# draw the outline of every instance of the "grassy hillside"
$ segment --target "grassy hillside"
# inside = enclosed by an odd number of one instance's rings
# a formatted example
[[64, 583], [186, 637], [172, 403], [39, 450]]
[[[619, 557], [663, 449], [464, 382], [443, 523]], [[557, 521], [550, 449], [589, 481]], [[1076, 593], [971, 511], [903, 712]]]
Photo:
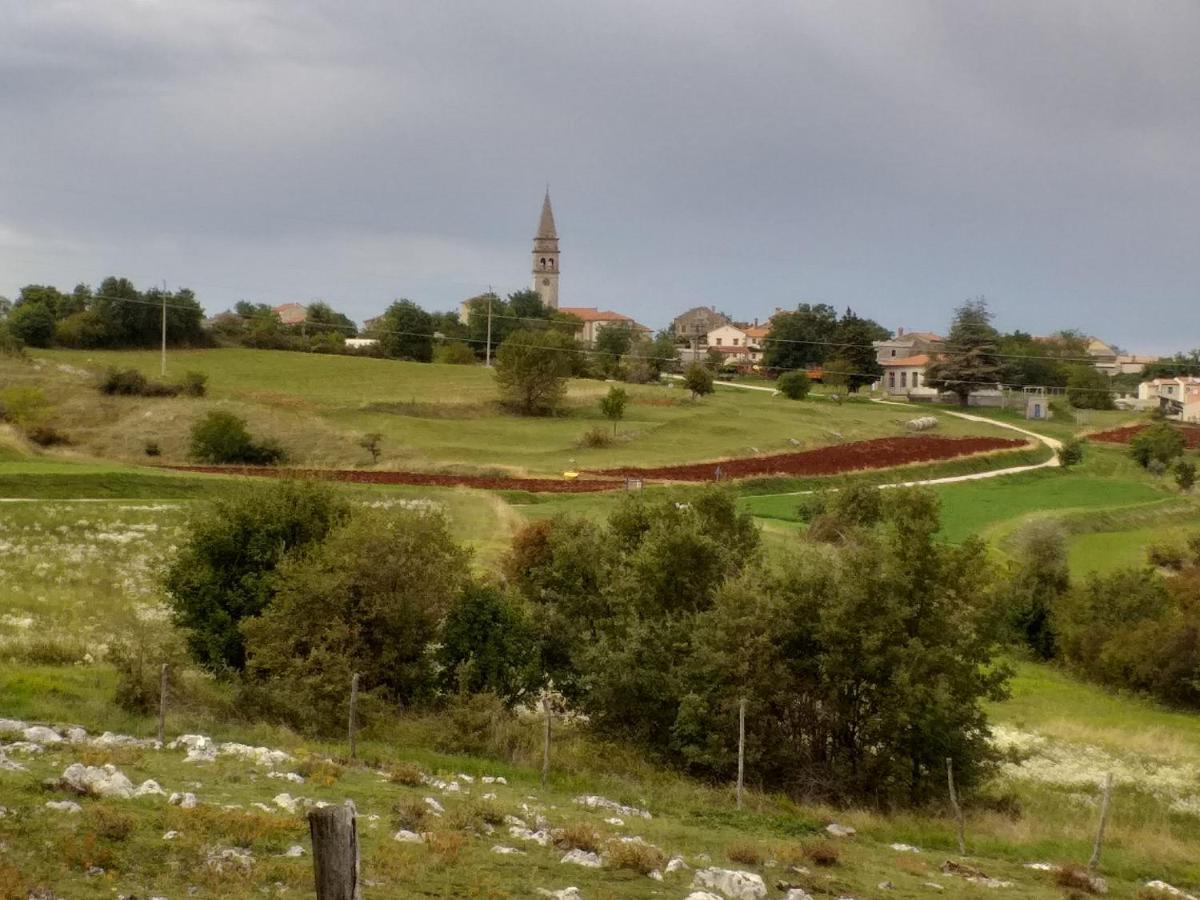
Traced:
[[[678, 385], [626, 386], [632, 397], [614, 446], [595, 450], [579, 447], [584, 432], [593, 427], [609, 428], [596, 405], [609, 386], [599, 381], [572, 381], [563, 416], [533, 419], [509, 415], [499, 408], [492, 373], [483, 367], [422, 364], [363, 358], [238, 349], [172, 352], [170, 377], [197, 370], [209, 376], [210, 395], [202, 400], [101, 397], [91, 386], [96, 375], [109, 367], [135, 367], [156, 378], [160, 361], [154, 351], [119, 352], [39, 351], [32, 366], [0, 360], [0, 374], [7, 382], [40, 384], [54, 403], [52, 421], [76, 441], [73, 453], [143, 463], [145, 442], [158, 441], [163, 462], [183, 462], [187, 452], [186, 436], [192, 422], [207, 409], [220, 405], [247, 417], [254, 431], [279, 438], [297, 465], [367, 468], [372, 458], [357, 443], [364, 432], [383, 434], [381, 468], [453, 468], [556, 474], [568, 469], [658, 465], [797, 449], [902, 433], [908, 411], [861, 402], [835, 404], [823, 398], [794, 403], [765, 393], [724, 388], [696, 403]], [[991, 427], [944, 418], [939, 434], [1000, 434]]]

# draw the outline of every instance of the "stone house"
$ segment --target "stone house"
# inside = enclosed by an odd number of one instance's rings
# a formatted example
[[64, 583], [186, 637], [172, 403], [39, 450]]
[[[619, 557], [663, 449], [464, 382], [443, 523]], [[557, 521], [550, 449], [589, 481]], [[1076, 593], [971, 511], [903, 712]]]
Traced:
[[702, 345], [706, 343], [707, 333], [723, 326], [731, 324], [731, 320], [713, 307], [705, 307], [701, 306], [690, 309], [676, 317], [671, 323], [670, 332], [676, 340], [688, 342], [695, 341]]

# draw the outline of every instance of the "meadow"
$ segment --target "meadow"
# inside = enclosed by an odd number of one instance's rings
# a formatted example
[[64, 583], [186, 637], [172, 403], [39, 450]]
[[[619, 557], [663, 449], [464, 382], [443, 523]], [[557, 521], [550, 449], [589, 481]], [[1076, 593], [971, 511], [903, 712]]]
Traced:
[[[631, 400], [611, 447], [582, 447], [583, 434], [593, 428], [612, 429], [599, 412], [598, 401], [610, 386], [597, 380], [572, 380], [561, 416], [522, 418], [500, 409], [492, 372], [483, 367], [410, 363], [368, 358], [239, 349], [172, 351], [168, 379], [192, 370], [207, 375], [209, 392], [205, 399], [102, 397], [93, 388], [96, 377], [110, 367], [139, 369], [152, 378], [158, 376], [159, 356], [153, 351], [37, 351], [32, 366], [0, 359], [0, 381], [40, 385], [52, 403], [50, 422], [68, 434], [75, 446], [56, 455], [101, 458], [129, 463], [186, 462], [188, 429], [204, 411], [218, 406], [246, 417], [253, 432], [280, 440], [296, 466], [439, 470], [558, 475], [567, 470], [672, 464], [811, 448], [867, 438], [900, 435], [912, 413], [862, 401], [836, 404], [821, 396], [797, 403], [765, 393], [724, 387], [696, 402], [677, 384], [626, 385]], [[997, 428], [945, 418], [939, 435], [1005, 435]], [[381, 457], [377, 465], [359, 443], [362, 435], [381, 433]], [[152, 440], [162, 454], [151, 461], [143, 451]]]

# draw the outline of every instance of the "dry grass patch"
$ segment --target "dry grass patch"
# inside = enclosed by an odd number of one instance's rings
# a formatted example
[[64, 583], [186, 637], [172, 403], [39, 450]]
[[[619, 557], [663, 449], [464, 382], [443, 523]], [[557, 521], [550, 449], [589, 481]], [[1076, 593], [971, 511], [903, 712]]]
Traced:
[[450, 831], [440, 831], [428, 835], [426, 842], [429, 849], [441, 865], [452, 865], [456, 863], [466, 843], [466, 837], [461, 833]]
[[493, 801], [472, 798], [448, 809], [442, 821], [448, 830], [484, 832], [484, 825], [498, 826], [504, 822], [505, 811]]
[[258, 845], [279, 846], [302, 838], [308, 830], [299, 817], [249, 810], [226, 809], [202, 804], [191, 809], [168, 807], [164, 810], [164, 822], [166, 830], [176, 830], [195, 840], [201, 840], [223, 846], [253, 847]]
[[395, 829], [411, 831], [419, 833], [427, 818], [429, 809], [421, 798], [405, 798], [394, 803], [391, 810], [391, 824]]
[[627, 869], [646, 876], [653, 871], [662, 869], [667, 859], [662, 851], [657, 848], [639, 841], [630, 841], [612, 840], [606, 846], [606, 854], [608, 865], [617, 869]]
[[77, 760], [87, 766], [100, 767], [109, 764], [119, 767], [138, 766], [143, 761], [144, 752], [141, 748], [133, 746], [113, 746], [103, 747], [84, 745], [77, 749]]
[[392, 766], [389, 772], [389, 779], [392, 783], [412, 787], [422, 786], [426, 775], [425, 771], [415, 763], [409, 762], [399, 762]]
[[604, 838], [597, 829], [586, 823], [572, 823], [563, 827], [558, 843], [561, 848], [567, 850], [575, 849], [593, 853], [599, 853], [604, 845]]
[[344, 767], [330, 759], [317, 757], [305, 757], [296, 767], [298, 774], [302, 775], [308, 782], [320, 786], [330, 786], [336, 783], [345, 771]]
[[837, 845], [825, 840], [817, 840], [804, 845], [804, 855], [814, 865], [825, 867], [837, 865], [840, 860], [840, 850]]
[[118, 842], [126, 840], [137, 827], [137, 819], [131, 813], [109, 806], [101, 804], [90, 804], [86, 809], [83, 817], [85, 825], [90, 831], [107, 840]]
[[930, 872], [930, 865], [923, 860], [909, 853], [905, 853], [897, 856], [893, 861], [893, 866], [898, 869], [908, 874], [916, 876], [927, 876]]
[[767, 855], [761, 846], [755, 843], [746, 841], [738, 841], [729, 845], [726, 850], [726, 857], [732, 862], [752, 866], [760, 866], [765, 862]]
[[1055, 884], [1067, 890], [1091, 894], [1096, 892], [1096, 885], [1086, 868], [1076, 864], [1064, 864], [1057, 869], [1054, 874], [1054, 880]]

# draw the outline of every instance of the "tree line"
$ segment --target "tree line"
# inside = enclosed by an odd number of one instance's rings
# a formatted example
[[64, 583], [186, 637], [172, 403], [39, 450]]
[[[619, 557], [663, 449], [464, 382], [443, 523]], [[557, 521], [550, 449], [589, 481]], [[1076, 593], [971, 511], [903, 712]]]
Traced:
[[603, 522], [564, 516], [527, 525], [515, 535], [497, 573], [479, 574], [436, 509], [362, 509], [325, 485], [289, 482], [221, 498], [194, 517], [163, 585], [194, 662], [236, 685], [246, 709], [315, 733], [335, 733], [344, 726], [350, 675], [360, 673], [360, 702], [368, 718], [461, 705], [483, 696], [512, 710], [552, 688], [604, 738], [629, 742], [666, 764], [701, 777], [726, 780], [736, 764], [736, 709], [747, 700], [747, 769], [762, 786], [812, 797], [889, 804], [920, 802], [941, 790], [948, 755], [965, 785], [977, 782], [994, 762], [982, 702], [1002, 696], [1007, 673], [995, 657], [999, 637], [995, 572], [980, 541], [954, 548], [934, 540], [940, 522], [935, 495], [916, 489], [870, 494], [879, 506], [869, 518], [838, 508], [847, 519], [839, 541], [802, 540], [778, 557], [768, 557], [752, 519], [721, 489], [656, 496], [626, 495]]

